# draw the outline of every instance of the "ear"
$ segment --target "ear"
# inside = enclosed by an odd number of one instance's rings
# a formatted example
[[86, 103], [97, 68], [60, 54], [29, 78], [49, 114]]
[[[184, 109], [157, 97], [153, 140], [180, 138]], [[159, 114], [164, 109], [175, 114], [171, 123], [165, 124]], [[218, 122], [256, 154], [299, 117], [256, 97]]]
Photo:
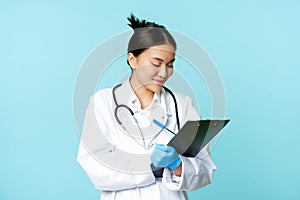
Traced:
[[127, 58], [129, 64], [132, 69], [135, 69], [137, 67], [137, 63], [135, 62], [137, 62], [137, 58], [130, 52], [129, 51]]

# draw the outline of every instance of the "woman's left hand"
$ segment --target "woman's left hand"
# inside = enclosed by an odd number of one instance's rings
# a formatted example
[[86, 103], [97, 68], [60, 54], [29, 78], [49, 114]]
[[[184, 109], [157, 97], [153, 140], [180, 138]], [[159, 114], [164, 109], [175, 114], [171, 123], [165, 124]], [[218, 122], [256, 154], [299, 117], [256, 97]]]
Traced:
[[170, 169], [170, 170], [174, 170], [175, 169], [181, 165], [181, 159], [176, 151], [173, 147], [161, 144], [157, 144], [155, 148], [150, 157], [150, 158], [152, 162], [155, 167], [166, 167]]

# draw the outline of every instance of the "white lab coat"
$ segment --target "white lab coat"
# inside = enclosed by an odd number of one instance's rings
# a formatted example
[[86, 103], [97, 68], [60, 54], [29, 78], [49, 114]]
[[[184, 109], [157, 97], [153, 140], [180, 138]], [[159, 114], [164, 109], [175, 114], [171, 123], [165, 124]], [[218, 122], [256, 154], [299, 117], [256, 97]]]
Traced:
[[[190, 191], [198, 189], [212, 182], [212, 173], [216, 168], [209, 155], [207, 148], [204, 148], [195, 158], [180, 156], [182, 161], [182, 176], [177, 178], [176, 174], [165, 167], [162, 178], [155, 178], [150, 167], [150, 157], [145, 164], [147, 169], [138, 173], [131, 173], [130, 171], [118, 170], [116, 166], [110, 166], [94, 155], [117, 157], [117, 161], [122, 158], [113, 154], [116, 147], [133, 155], [140, 154], [150, 155], [156, 143], [167, 144], [171, 139], [174, 136], [166, 131], [162, 131], [150, 138], [145, 139], [148, 149], [145, 149], [141, 140], [135, 139], [124, 134], [124, 129], [117, 125], [114, 114], [114, 104], [112, 94], [112, 89], [104, 89], [95, 93], [91, 98], [86, 113], [77, 160], [85, 171], [96, 188], [101, 191], [100, 195], [102, 200], [132, 200], [139, 199], [146, 200], [163, 199], [182, 200], [187, 199], [186, 191]], [[123, 83], [121, 90], [125, 90], [131, 95], [128, 101], [128, 105], [134, 112], [137, 119], [143, 126], [147, 126], [147, 121], [143, 115], [148, 115], [153, 105], [160, 105], [165, 111], [167, 116], [166, 127], [177, 133], [176, 117], [173, 99], [169, 93], [164, 90], [160, 94], [155, 94], [151, 106], [141, 111], [140, 106], [127, 78]], [[179, 116], [181, 127], [189, 120], [199, 120], [199, 115], [192, 105], [190, 98], [181, 94], [174, 93], [178, 104]], [[111, 145], [98, 145], [101, 138], [96, 138], [102, 133]], [[128, 162], [128, 169], [133, 169], [129, 166], [135, 166], [140, 163], [136, 163]]]

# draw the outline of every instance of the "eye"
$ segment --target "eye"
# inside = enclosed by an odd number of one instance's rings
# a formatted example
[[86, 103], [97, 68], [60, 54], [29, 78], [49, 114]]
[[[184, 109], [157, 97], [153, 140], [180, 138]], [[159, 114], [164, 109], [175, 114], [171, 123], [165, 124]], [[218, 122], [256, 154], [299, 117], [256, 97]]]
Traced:
[[173, 68], [173, 62], [172, 62], [168, 64], [167, 63], [168, 68]]
[[161, 64], [152, 63], [153, 66], [156, 67], [160, 67]]

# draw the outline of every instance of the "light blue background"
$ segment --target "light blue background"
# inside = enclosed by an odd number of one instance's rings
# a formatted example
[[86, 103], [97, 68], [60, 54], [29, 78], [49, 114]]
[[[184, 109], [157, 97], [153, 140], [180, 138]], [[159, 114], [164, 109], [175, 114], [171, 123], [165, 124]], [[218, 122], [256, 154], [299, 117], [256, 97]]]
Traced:
[[227, 117], [232, 120], [213, 150], [212, 156], [218, 168], [214, 175], [214, 184], [190, 193], [191, 199], [230, 199], [234, 200], [247, 199], [283, 199], [296, 200], [300, 199], [299, 183], [300, 179], [300, 144], [299, 118], [300, 86], [299, 82], [300, 66], [299, 55], [300, 51], [299, 2], [290, 0], [282, 1], [196, 1], [106, 1], [30, 1], [0, 1], [0, 68], [0, 159], [0, 200], [34, 199], [99, 199], [99, 192], [93, 186], [76, 161], [76, 157], [79, 140], [73, 120], [72, 107], [72, 96], [73, 86], [81, 64], [94, 48], [109, 37], [128, 30], [126, 18], [132, 12], [141, 17], [155, 21], [192, 38], [204, 47], [215, 63], [223, 79], [227, 97]]

